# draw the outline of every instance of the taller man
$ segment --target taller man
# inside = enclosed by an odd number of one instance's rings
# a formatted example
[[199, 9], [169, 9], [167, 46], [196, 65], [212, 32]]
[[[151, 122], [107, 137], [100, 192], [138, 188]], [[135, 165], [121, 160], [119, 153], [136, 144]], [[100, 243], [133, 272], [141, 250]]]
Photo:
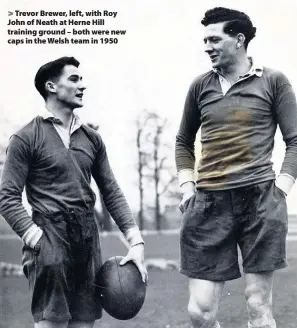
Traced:
[[[274, 271], [287, 266], [286, 257], [287, 213], [286, 196], [292, 187], [297, 176], [297, 118], [296, 101], [290, 82], [281, 72], [262, 66], [247, 55], [248, 44], [254, 38], [256, 30], [247, 14], [238, 11], [219, 7], [207, 11], [202, 21], [205, 27], [204, 44], [212, 64], [212, 70], [197, 77], [191, 85], [187, 95], [182, 119], [176, 141], [176, 162], [183, 199], [180, 206], [183, 213], [180, 244], [181, 250], [181, 272], [189, 277], [190, 300], [187, 308], [194, 328], [220, 328], [216, 318], [220, 299], [225, 281], [240, 277], [238, 261], [237, 246], [241, 249], [245, 279], [245, 293], [249, 317], [248, 328], [276, 328], [272, 313], [272, 288]], [[276, 180], [272, 165], [271, 158], [277, 124], [279, 126], [286, 144], [286, 152], [280, 173]], [[196, 134], [201, 127], [202, 156], [198, 168], [198, 179], [195, 186], [193, 175], [195, 162], [194, 145]]]
[[[85, 88], [79, 68], [79, 63], [74, 57], [63, 57], [43, 65], [38, 71], [35, 78], [35, 86], [45, 100], [47, 109], [11, 137], [3, 170], [0, 189], [0, 214], [5, 218], [12, 228], [24, 240], [23, 255], [24, 273], [28, 279], [32, 301], [31, 308], [36, 328], [92, 328], [95, 320], [101, 318], [101, 307], [95, 287], [95, 277], [102, 263], [99, 239], [94, 213], [95, 195], [90, 187], [91, 176], [93, 176], [100, 190], [106, 207], [130, 244], [130, 249], [122, 264], [130, 260], [134, 261], [146, 282], [147, 275], [143, 262], [144, 250], [143, 241], [125, 198], [120, 189], [110, 167], [103, 141], [96, 131], [80, 123], [78, 116], [73, 114], [73, 110], [83, 106], [83, 95]], [[33, 210], [30, 218], [22, 204], [22, 193], [25, 186], [27, 197]]]

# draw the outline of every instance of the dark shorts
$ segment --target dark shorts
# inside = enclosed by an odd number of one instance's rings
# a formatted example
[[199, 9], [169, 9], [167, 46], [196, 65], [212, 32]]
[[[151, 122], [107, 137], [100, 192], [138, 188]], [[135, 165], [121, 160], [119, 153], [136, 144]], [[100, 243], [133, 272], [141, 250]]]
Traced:
[[256, 273], [284, 268], [287, 264], [286, 259], [286, 238], [288, 227], [286, 199], [283, 192], [275, 186], [274, 181], [267, 181], [256, 185], [224, 191], [212, 191], [198, 190], [184, 205], [185, 210], [183, 215], [180, 239], [181, 263], [180, 272], [192, 278], [216, 281], [225, 281], [241, 277], [238, 261], [238, 245], [241, 251], [243, 271], [247, 273]]
[[33, 215], [33, 220], [43, 231], [43, 235], [34, 250], [25, 245], [23, 248], [23, 259], [22, 259], [24, 274], [29, 279], [29, 287], [32, 300], [31, 305], [32, 314], [35, 322], [43, 320], [56, 321], [93, 321], [102, 317], [102, 309], [98, 298], [96, 294], [95, 281], [96, 274], [102, 265], [101, 252], [98, 230], [95, 219], [94, 213], [70, 213], [52, 216], [44, 216], [35, 212]]

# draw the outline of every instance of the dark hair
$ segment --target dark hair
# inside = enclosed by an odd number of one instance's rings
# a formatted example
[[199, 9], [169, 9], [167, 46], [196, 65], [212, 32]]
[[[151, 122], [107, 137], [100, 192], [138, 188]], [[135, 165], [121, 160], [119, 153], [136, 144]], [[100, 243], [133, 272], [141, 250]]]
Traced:
[[67, 65], [72, 65], [76, 67], [79, 67], [80, 63], [73, 57], [62, 57], [47, 63], [40, 67], [36, 74], [34, 82], [36, 88], [44, 99], [46, 100], [47, 96], [47, 92], [45, 87], [45, 83], [49, 80], [52, 79], [56, 79], [61, 75], [63, 68]]
[[205, 15], [201, 22], [202, 25], [206, 26], [210, 24], [214, 24], [222, 22], [226, 22], [223, 31], [227, 34], [231, 36], [235, 36], [239, 33], [244, 34], [245, 38], [244, 45], [246, 49], [251, 40], [255, 37], [256, 31], [256, 27], [254, 27], [251, 21], [249, 16], [242, 12], [235, 10], [222, 7], [216, 7], [207, 11], [206, 11]]

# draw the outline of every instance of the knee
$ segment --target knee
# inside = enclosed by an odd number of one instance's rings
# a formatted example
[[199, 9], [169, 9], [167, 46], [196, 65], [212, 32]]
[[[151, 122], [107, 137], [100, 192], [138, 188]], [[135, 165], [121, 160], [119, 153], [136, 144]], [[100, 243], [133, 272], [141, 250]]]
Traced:
[[247, 304], [248, 311], [250, 316], [253, 318], [260, 318], [264, 316], [268, 315], [271, 313], [272, 305], [272, 296], [271, 292], [267, 291], [260, 287], [256, 285], [252, 285], [252, 286], [247, 287], [245, 291], [245, 296]]
[[193, 322], [197, 323], [198, 326], [202, 326], [206, 323], [214, 323], [216, 320], [216, 314], [217, 310], [215, 305], [200, 299], [194, 298], [190, 298], [190, 300], [188, 304], [188, 313], [190, 317], [190, 318]]

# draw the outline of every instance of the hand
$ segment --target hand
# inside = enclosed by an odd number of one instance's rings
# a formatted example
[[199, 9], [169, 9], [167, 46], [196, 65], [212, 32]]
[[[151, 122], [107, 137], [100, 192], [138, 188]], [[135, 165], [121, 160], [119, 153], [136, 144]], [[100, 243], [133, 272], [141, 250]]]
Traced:
[[194, 191], [190, 191], [192, 192], [187, 192], [183, 194], [183, 197], [181, 203], [180, 201], [179, 208], [182, 213], [186, 212], [185, 211], [184, 206], [185, 202], [191, 198], [195, 193]]
[[127, 254], [122, 260], [119, 265], [123, 265], [130, 261], [132, 261], [137, 267], [142, 277], [143, 282], [147, 285], [148, 279], [148, 274], [144, 264], [144, 244], [141, 243], [133, 246], [130, 248]]

